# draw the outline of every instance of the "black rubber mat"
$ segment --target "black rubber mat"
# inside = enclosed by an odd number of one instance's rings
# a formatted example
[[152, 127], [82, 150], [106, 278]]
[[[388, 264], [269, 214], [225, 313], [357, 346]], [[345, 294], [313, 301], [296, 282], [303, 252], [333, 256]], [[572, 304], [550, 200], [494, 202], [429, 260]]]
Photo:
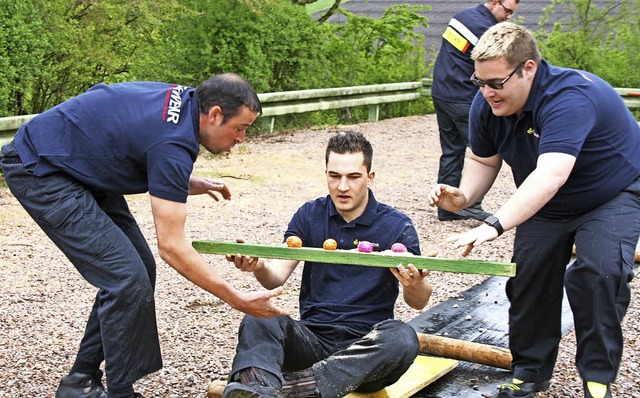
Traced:
[[[433, 307], [408, 323], [418, 332], [443, 336], [461, 340], [508, 348], [508, 312], [509, 304], [505, 294], [505, 284], [508, 278], [494, 276], [454, 297]], [[488, 397], [495, 392], [498, 385], [510, 381], [511, 375], [509, 371], [484, 365], [461, 361], [458, 367], [416, 394], [415, 397], [434, 398], [443, 398], [462, 397], [467, 398]], [[573, 326], [571, 312], [566, 297], [563, 306], [563, 319], [562, 330], [564, 336]]]

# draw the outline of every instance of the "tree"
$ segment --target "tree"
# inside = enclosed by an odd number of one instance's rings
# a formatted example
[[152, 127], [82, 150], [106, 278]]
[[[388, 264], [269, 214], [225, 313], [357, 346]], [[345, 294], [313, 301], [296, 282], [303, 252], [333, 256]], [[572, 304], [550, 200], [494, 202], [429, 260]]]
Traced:
[[165, 27], [163, 34], [163, 70], [153, 67], [149, 71], [157, 72], [155, 76], [164, 80], [196, 85], [213, 74], [233, 71], [248, 79], [258, 92], [291, 90], [312, 87], [320, 80], [309, 72], [319, 68], [313, 64], [321, 61], [322, 35], [319, 27], [306, 13], [304, 8], [291, 4], [290, 0], [221, 0], [214, 2], [191, 0], [182, 3], [190, 10], [189, 14], [177, 15], [173, 22]]
[[0, 13], [3, 26], [0, 53], [9, 55], [1, 61], [5, 71], [4, 79], [0, 78], [0, 85], [6, 84], [10, 85], [10, 96], [1, 112], [11, 115], [41, 112], [75, 95], [100, 82], [115, 82], [132, 78], [131, 66], [141, 48], [153, 45], [154, 33], [160, 25], [169, 20], [173, 10], [179, 7], [175, 0], [49, 0], [45, 2], [33, 0], [20, 1], [0, 0]]
[[332, 82], [336, 86], [343, 86], [419, 80], [425, 73], [423, 36], [413, 30], [418, 26], [428, 27], [428, 18], [420, 15], [419, 11], [429, 11], [431, 7], [421, 6], [411, 6], [404, 4], [389, 7], [380, 19], [354, 15], [341, 9], [340, 13], [346, 16], [347, 20], [345, 24], [323, 24], [328, 33], [328, 44], [327, 53], [332, 64], [331, 71], [336, 72]]
[[37, 75], [40, 67], [40, 56], [47, 50], [48, 34], [41, 17], [42, 13], [42, 7], [34, 2], [27, 2], [7, 0], [0, 0], [0, 90], [3, 94], [0, 98], [0, 116], [9, 116], [30, 113], [30, 88], [32, 84], [33, 77]]
[[[342, 0], [332, 0], [333, 4], [327, 8], [324, 14], [317, 20], [320, 25], [327, 21], [330, 17], [338, 12]], [[303, 5], [305, 6], [309, 4], [317, 3], [319, 0], [291, 0], [292, 3], [298, 5]], [[320, 3], [323, 4], [331, 4], [331, 1], [326, 1], [326, 0]]]
[[640, 35], [640, 0], [610, 0], [597, 2], [592, 0], [554, 0], [545, 11], [545, 18], [540, 21], [541, 28], [551, 15], [557, 15], [556, 10], [561, 7], [565, 9], [564, 14], [568, 16], [556, 23], [550, 32], [540, 28], [536, 34], [544, 58], [556, 65], [590, 71], [602, 77], [616, 87], [640, 87], [640, 43], [637, 39]]

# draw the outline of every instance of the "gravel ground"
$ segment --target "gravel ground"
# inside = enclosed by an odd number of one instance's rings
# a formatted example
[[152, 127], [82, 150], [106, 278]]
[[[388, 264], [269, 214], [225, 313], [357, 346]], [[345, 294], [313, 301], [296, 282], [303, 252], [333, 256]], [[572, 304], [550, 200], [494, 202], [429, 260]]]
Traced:
[[[3, 232], [0, 243], [0, 398], [31, 397], [53, 397], [59, 380], [71, 367], [96, 290], [82, 278], [25, 213], [6, 188], [0, 189], [0, 218]], [[233, 200], [222, 203], [203, 196], [189, 198], [187, 238], [191, 240], [214, 240], [231, 241], [241, 236], [254, 243], [279, 244], [292, 213], [304, 202], [327, 193], [324, 178], [324, 147], [334, 128], [319, 130], [306, 130], [283, 135], [250, 139], [227, 156], [202, 155], [195, 166], [195, 175], [224, 178], [233, 190]], [[226, 378], [234, 354], [237, 329], [242, 315], [218, 299], [191, 284], [158, 258], [158, 274], [156, 300], [159, 329], [164, 361], [163, 369], [139, 381], [134, 387], [147, 397], [204, 397], [209, 381]], [[377, 173], [373, 188], [378, 199], [400, 209], [412, 217], [420, 235], [423, 253], [438, 252], [439, 257], [460, 258], [459, 253], [446, 245], [445, 237], [477, 225], [477, 221], [438, 222], [435, 210], [425, 203], [425, 192], [435, 183], [439, 153], [435, 115], [427, 115], [340, 127], [363, 131], [374, 145], [374, 169]], [[613, 390], [615, 396], [640, 397], [640, 339], [640, 305], [636, 278], [632, 302], [624, 322], [626, 345], [621, 370]], [[569, 333], [562, 342], [552, 388], [539, 397], [582, 397], [581, 382], [573, 362], [575, 347], [574, 333]], [[435, 305], [482, 281], [484, 276], [432, 272], [431, 280], [435, 288], [431, 304]], [[251, 275], [239, 272], [220, 256], [206, 256], [212, 267], [242, 291], [261, 289]], [[499, 239], [476, 250], [469, 258], [500, 261], [510, 261], [513, 232], [509, 231]], [[131, 208], [156, 255], [155, 236], [147, 194], [128, 197]], [[500, 174], [496, 186], [485, 198], [484, 207], [489, 211], [496, 210], [514, 190], [510, 172], [506, 166]], [[285, 293], [277, 299], [279, 305], [297, 312], [297, 293], [301, 271], [300, 266], [285, 287]], [[398, 318], [408, 321], [420, 313], [399, 302], [396, 313]]]

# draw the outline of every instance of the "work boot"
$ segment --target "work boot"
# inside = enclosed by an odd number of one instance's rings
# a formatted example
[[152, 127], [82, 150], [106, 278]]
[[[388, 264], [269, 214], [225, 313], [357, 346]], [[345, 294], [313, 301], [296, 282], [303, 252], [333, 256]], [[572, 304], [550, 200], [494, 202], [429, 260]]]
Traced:
[[444, 209], [438, 208], [437, 212], [437, 216], [439, 221], [452, 221], [465, 220], [469, 219], [469, 215], [463, 215], [445, 210]]
[[612, 398], [612, 397], [609, 385], [599, 383], [595, 382], [588, 381], [584, 383], [585, 398]]
[[284, 396], [287, 398], [301, 398], [305, 397], [307, 398], [320, 397], [320, 394], [317, 385], [316, 379], [312, 367], [307, 369], [283, 374], [285, 381], [282, 388]]
[[493, 214], [485, 211], [484, 211], [480, 203], [475, 203], [475, 204], [467, 208], [461, 210], [453, 214], [461, 216], [465, 216], [468, 218], [472, 218], [480, 221], [484, 221], [488, 217]]
[[95, 375], [92, 375], [80, 373], [72, 373], [62, 378], [56, 393], [55, 398], [107, 398], [107, 394], [101, 381], [102, 375], [102, 371], [97, 371]]
[[283, 398], [280, 380], [274, 375], [259, 368], [251, 367], [240, 371], [233, 377], [231, 382], [225, 387], [221, 398]]
[[539, 382], [525, 382], [516, 378], [513, 378], [511, 383], [507, 383], [503, 384], [498, 387], [498, 393], [493, 396], [493, 398], [528, 398], [533, 397], [535, 392], [546, 391], [550, 386], [550, 380]]

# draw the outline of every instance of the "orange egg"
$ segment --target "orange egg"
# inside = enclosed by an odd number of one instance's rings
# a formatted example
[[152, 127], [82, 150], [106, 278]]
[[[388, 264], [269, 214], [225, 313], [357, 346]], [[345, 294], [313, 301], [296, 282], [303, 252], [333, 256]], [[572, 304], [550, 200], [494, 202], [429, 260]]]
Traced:
[[323, 245], [323, 249], [326, 250], [336, 250], [337, 248], [337, 242], [333, 239], [328, 239], [324, 241]]
[[302, 241], [299, 237], [295, 236], [291, 236], [286, 239], [287, 246], [293, 248], [298, 248], [302, 247]]

